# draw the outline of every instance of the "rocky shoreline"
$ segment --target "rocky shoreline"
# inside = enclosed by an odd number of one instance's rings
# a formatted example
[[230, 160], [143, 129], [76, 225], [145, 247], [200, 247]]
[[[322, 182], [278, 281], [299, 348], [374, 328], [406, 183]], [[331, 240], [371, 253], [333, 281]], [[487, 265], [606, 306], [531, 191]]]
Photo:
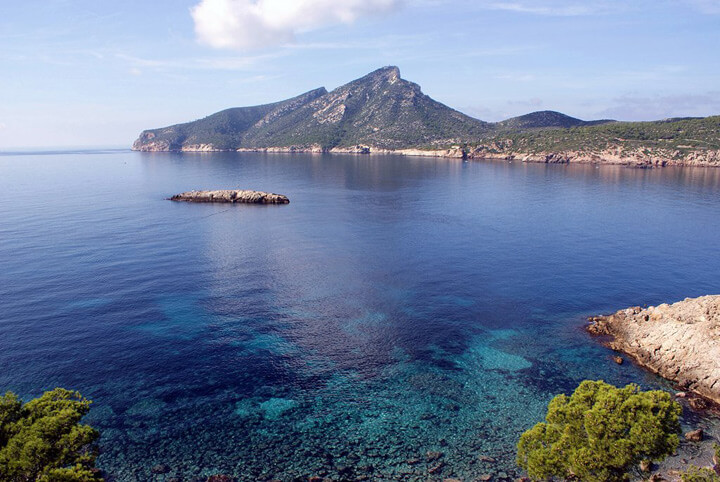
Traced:
[[629, 356], [642, 366], [677, 384], [682, 390], [689, 391], [720, 405], [720, 294], [684, 300], [670, 305], [664, 304], [645, 308], [637, 307], [628, 308], [607, 316], [590, 317], [587, 329], [591, 334], [609, 337], [603, 342], [606, 346]]
[[178, 194], [169, 198], [169, 200], [176, 201], [200, 203], [239, 203], [262, 204], [287, 204], [290, 202], [287, 196], [263, 191], [243, 190], [212, 190], [208, 191], [191, 191]]
[[520, 152], [510, 152], [495, 149], [491, 147], [481, 146], [468, 153], [467, 158], [476, 159], [492, 159], [515, 160], [531, 163], [564, 164], [594, 164], [617, 165], [645, 168], [676, 166], [711, 167], [720, 167], [720, 150], [715, 150], [682, 152], [675, 150], [650, 150], [637, 148], [630, 150], [626, 150], [619, 147], [609, 147], [603, 150], [591, 151], [537, 152], [530, 153]]
[[594, 164], [617, 165], [646, 168], [673, 166], [720, 167], [720, 150], [711, 150], [682, 152], [678, 150], [663, 149], [651, 150], [638, 148], [634, 149], [626, 149], [620, 146], [611, 146], [602, 150], [590, 151], [525, 152], [512, 150], [496, 145], [482, 145], [470, 148], [453, 147], [440, 149], [421, 149], [417, 148], [397, 149], [386, 149], [363, 145], [344, 147], [325, 148], [319, 145], [228, 149], [219, 149], [210, 144], [187, 145], [179, 149], [171, 149], [169, 144], [161, 142], [155, 143], [150, 142], [142, 145], [135, 143], [133, 150], [148, 152], [238, 152], [365, 154], [394, 155], [481, 160], [486, 159], [517, 161], [529, 163], [564, 164]]

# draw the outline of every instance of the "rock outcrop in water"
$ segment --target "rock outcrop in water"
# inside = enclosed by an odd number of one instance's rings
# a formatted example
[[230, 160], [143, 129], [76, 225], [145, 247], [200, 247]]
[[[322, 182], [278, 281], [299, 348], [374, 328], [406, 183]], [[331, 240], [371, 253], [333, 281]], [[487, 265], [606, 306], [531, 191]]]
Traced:
[[633, 358], [641, 365], [676, 383], [681, 387], [720, 404], [720, 294], [684, 300], [671, 305], [663, 304], [646, 308], [636, 307], [628, 308], [607, 316], [592, 317], [588, 330], [593, 334], [611, 336], [606, 345], [615, 350], [625, 353]]
[[209, 191], [191, 191], [178, 194], [168, 198], [173, 201], [179, 201], [201, 203], [240, 203], [263, 204], [287, 204], [290, 202], [287, 196], [268, 192], [248, 190], [213, 190]]

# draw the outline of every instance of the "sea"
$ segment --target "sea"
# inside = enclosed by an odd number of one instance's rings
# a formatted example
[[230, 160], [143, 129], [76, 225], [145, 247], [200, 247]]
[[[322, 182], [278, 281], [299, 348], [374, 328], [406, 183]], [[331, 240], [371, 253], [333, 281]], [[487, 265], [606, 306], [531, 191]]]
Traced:
[[[101, 431], [99, 464], [110, 481], [202, 481], [217, 473], [243, 480], [488, 480], [511, 480], [522, 475], [515, 462], [516, 444], [521, 433], [543, 420], [549, 400], [588, 379], [673, 391], [672, 385], [628, 362], [617, 365], [611, 352], [586, 333], [587, 317], [634, 306], [654, 305], [720, 292], [720, 169], [704, 168], [635, 169], [621, 166], [555, 165], [395, 156], [237, 153], [137, 153], [125, 149], [6, 153], [0, 156], [0, 392], [11, 390], [28, 400], [58, 386], [78, 391], [94, 402], [85, 421]], [[260, 189], [289, 196], [290, 205], [193, 204], [166, 200], [182, 191], [224, 188]], [[720, 436], [718, 417], [685, 408], [684, 429], [702, 427], [711, 438]], [[683, 443], [684, 457], [704, 456], [693, 446]]]

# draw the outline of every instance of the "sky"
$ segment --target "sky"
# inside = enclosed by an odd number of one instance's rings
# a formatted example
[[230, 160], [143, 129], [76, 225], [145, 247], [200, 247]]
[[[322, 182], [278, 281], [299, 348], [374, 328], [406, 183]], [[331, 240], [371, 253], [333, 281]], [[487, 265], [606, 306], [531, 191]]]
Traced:
[[665, 117], [720, 115], [720, 0], [141, 0], [0, 0], [0, 150], [19, 148], [99, 146], [128, 147], [142, 130], [198, 119], [225, 108], [276, 102], [322, 86], [332, 89], [385, 65], [398, 65], [403, 78], [418, 83], [430, 97], [484, 121], [496, 121], [538, 110], [555, 110], [584, 119], [653, 120]]

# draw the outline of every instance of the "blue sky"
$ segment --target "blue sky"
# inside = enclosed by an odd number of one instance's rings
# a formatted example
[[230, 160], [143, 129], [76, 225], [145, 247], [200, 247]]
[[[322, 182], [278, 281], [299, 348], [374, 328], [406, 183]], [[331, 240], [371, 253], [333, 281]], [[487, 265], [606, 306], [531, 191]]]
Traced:
[[597, 0], [590, 2], [559, 0], [127, 0], [120, 2], [75, 0], [0, 0], [0, 147], [129, 146], [141, 130], [191, 120], [228, 107], [260, 104], [280, 100], [322, 86], [331, 89], [384, 65], [398, 65], [404, 78], [419, 83], [431, 97], [483, 120], [495, 121], [537, 110], [554, 109], [584, 119], [648, 120], [676, 116], [720, 115], [720, 0]]

